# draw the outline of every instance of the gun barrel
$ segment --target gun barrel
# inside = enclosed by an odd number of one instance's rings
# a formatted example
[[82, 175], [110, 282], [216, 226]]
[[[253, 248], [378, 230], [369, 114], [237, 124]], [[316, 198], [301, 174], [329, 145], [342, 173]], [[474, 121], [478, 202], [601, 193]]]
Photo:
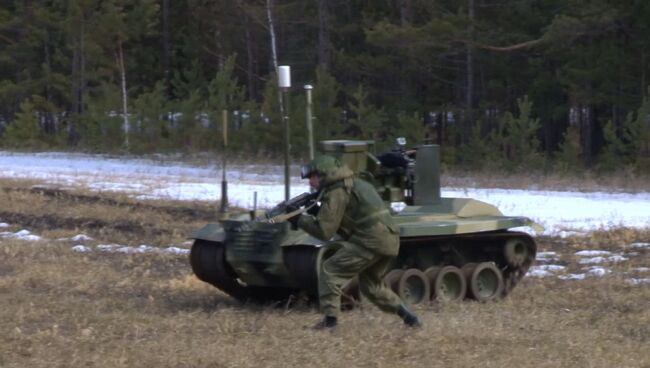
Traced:
[[286, 212], [288, 207], [302, 207], [307, 204], [311, 200], [316, 199], [319, 194], [315, 192], [313, 193], [305, 192], [301, 194], [288, 200], [283, 201], [268, 211], [267, 212], [265, 217], [268, 219]]

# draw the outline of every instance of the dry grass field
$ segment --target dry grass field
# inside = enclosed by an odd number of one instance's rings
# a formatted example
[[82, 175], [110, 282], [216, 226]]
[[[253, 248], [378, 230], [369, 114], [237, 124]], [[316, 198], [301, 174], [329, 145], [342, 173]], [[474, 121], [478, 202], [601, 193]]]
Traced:
[[[82, 233], [95, 238], [88, 245], [111, 243], [160, 246], [183, 243], [191, 230], [212, 219], [216, 207], [195, 203], [163, 202], [135, 202], [124, 197], [33, 188], [33, 182], [3, 181], [0, 186], [0, 220], [12, 226], [1, 231], [16, 231], [25, 228], [45, 238], [34, 243], [0, 237], [0, 367], [402, 367], [650, 367], [650, 284], [633, 285], [625, 281], [639, 267], [650, 267], [650, 249], [642, 249], [628, 261], [611, 265], [612, 274], [567, 282], [556, 278], [525, 278], [506, 300], [485, 304], [470, 302], [448, 305], [429, 305], [416, 308], [425, 326], [418, 330], [405, 329], [396, 317], [383, 314], [370, 305], [343, 314], [340, 327], [332, 332], [314, 332], [307, 328], [319, 319], [316, 309], [310, 305], [280, 306], [241, 305], [193, 276], [186, 256], [160, 253], [132, 254], [71, 251], [74, 242], [53, 240]], [[580, 249], [604, 249], [623, 252], [630, 243], [650, 240], [649, 231], [622, 229], [574, 239], [539, 238], [538, 249], [557, 252], [570, 272], [579, 267], [573, 254]]]

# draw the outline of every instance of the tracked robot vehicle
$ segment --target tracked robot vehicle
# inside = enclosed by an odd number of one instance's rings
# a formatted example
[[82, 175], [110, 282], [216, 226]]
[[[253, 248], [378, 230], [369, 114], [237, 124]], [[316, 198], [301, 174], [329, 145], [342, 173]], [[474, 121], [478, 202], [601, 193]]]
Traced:
[[[323, 141], [321, 145], [323, 153], [337, 157], [361, 177], [374, 184], [379, 193], [388, 204], [392, 204], [394, 218], [400, 226], [400, 251], [385, 279], [386, 283], [408, 303], [413, 304], [435, 301], [450, 302], [467, 298], [488, 302], [506, 296], [524, 276], [535, 259], [536, 247], [533, 238], [526, 233], [509, 230], [518, 227], [538, 228], [529, 218], [504, 216], [494, 205], [467, 198], [442, 198], [440, 194], [439, 165], [439, 147], [435, 145], [419, 146], [414, 159], [408, 157], [402, 150], [377, 157], [370, 153], [372, 143], [365, 141]], [[279, 300], [301, 293], [317, 298], [317, 278], [319, 267], [333, 252], [328, 244], [300, 230], [292, 229], [289, 222], [269, 222], [270, 212], [284, 208], [279, 206], [265, 214], [252, 212], [237, 218], [208, 224], [191, 235], [194, 240], [190, 255], [191, 266], [197, 277], [239, 300], [263, 302]], [[353, 302], [359, 298], [354, 279], [345, 289], [347, 302]]]

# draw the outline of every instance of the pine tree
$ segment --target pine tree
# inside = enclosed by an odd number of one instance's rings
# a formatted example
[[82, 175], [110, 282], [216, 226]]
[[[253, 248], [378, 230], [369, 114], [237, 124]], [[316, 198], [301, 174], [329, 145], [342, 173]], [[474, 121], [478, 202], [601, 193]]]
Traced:
[[581, 157], [582, 153], [581, 150], [579, 133], [577, 127], [573, 126], [569, 126], [563, 135], [563, 138], [558, 151], [555, 157], [555, 168], [562, 173], [569, 173], [577, 171], [581, 166]]
[[[238, 83], [237, 77], [233, 74], [236, 57], [235, 55], [231, 55], [225, 61], [221, 70], [216, 73], [214, 77], [207, 85], [207, 99], [206, 104], [203, 108], [209, 117], [210, 125], [210, 133], [205, 135], [202, 147], [221, 147], [221, 135], [223, 115], [223, 110], [227, 111], [229, 115], [241, 108], [244, 99], [245, 91]], [[231, 117], [228, 131], [233, 132], [234, 125]]]
[[264, 89], [263, 102], [261, 106], [261, 120], [258, 133], [265, 137], [263, 144], [258, 148], [258, 152], [263, 153], [274, 153], [278, 154], [284, 151], [284, 138], [282, 116], [281, 118], [278, 93], [280, 93], [277, 86], [277, 75], [273, 73], [272, 78], [267, 80]]
[[387, 116], [383, 109], [373, 106], [368, 100], [368, 93], [363, 85], [359, 85], [352, 95], [353, 101], [349, 107], [353, 117], [348, 121], [351, 126], [352, 133], [361, 139], [374, 140], [379, 148], [380, 144], [386, 137], [381, 135], [383, 132], [382, 127], [387, 120]]
[[145, 91], [136, 98], [133, 103], [133, 116], [135, 117], [133, 133], [132, 148], [133, 152], [153, 152], [162, 150], [166, 151], [170, 149], [170, 123], [167, 115], [169, 110], [166, 98], [166, 88], [163, 80], [161, 80], [149, 91]]
[[123, 119], [121, 109], [122, 97], [119, 85], [112, 83], [102, 83], [87, 100], [86, 107], [86, 112], [80, 116], [77, 127], [80, 139], [78, 144], [83, 149], [96, 152], [114, 152], [119, 150], [123, 145], [124, 137], [122, 127]]
[[331, 139], [342, 138], [344, 128], [341, 121], [341, 109], [337, 107], [337, 99], [340, 92], [340, 86], [336, 79], [324, 67], [320, 66], [316, 69], [316, 82], [313, 92], [313, 103], [315, 140]]
[[7, 127], [2, 138], [2, 145], [6, 147], [26, 149], [36, 149], [41, 148], [43, 144], [42, 139], [42, 133], [39, 124], [37, 114], [31, 101], [27, 99], [20, 104], [20, 110], [16, 115], [14, 122]]
[[[645, 96], [640, 106], [635, 113], [629, 113], [624, 123], [622, 133], [619, 140], [622, 147], [618, 149], [625, 153], [628, 162], [635, 165], [640, 172], [646, 172], [650, 167], [650, 97]], [[648, 90], [650, 96], [650, 87]]]
[[517, 100], [518, 108], [518, 117], [507, 111], [503, 117], [504, 135], [502, 139], [503, 144], [502, 149], [502, 153], [505, 160], [506, 167], [516, 168], [525, 167], [531, 167], [541, 164], [539, 152], [539, 142], [537, 135], [540, 127], [539, 120], [532, 117], [532, 104], [527, 95], [522, 98]]
[[[395, 132], [392, 134], [393, 138], [402, 137], [406, 138], [407, 143], [409, 146], [413, 146], [421, 144], [424, 142], [426, 135], [426, 129], [423, 124], [422, 117], [417, 113], [409, 114], [401, 113], [397, 115], [397, 124]], [[393, 142], [393, 139], [389, 140]]]

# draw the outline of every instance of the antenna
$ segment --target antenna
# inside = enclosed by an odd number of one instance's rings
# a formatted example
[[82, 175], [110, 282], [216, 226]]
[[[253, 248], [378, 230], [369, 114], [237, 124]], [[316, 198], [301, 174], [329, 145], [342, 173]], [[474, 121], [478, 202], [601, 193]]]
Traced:
[[228, 200], [226, 172], [227, 161], [226, 160], [226, 152], [228, 144], [227, 136], [228, 116], [228, 111], [224, 109], [222, 112], [222, 124], [223, 140], [222, 163], [222, 171], [221, 194], [221, 204], [219, 212], [219, 219], [229, 219], [228, 206]]
[[291, 86], [291, 79], [290, 66], [283, 65], [278, 67], [278, 86], [280, 90], [280, 109], [284, 125], [284, 158], [285, 200], [289, 200], [290, 196], [290, 172], [289, 168], [290, 162], [290, 136], [289, 113], [289, 98], [288, 93]]
[[304, 87], [306, 94], [306, 124], [308, 137], [309, 149], [309, 159], [312, 160], [314, 159], [314, 146], [313, 133], [312, 100], [312, 91], [313, 87], [310, 85], [305, 85]]

